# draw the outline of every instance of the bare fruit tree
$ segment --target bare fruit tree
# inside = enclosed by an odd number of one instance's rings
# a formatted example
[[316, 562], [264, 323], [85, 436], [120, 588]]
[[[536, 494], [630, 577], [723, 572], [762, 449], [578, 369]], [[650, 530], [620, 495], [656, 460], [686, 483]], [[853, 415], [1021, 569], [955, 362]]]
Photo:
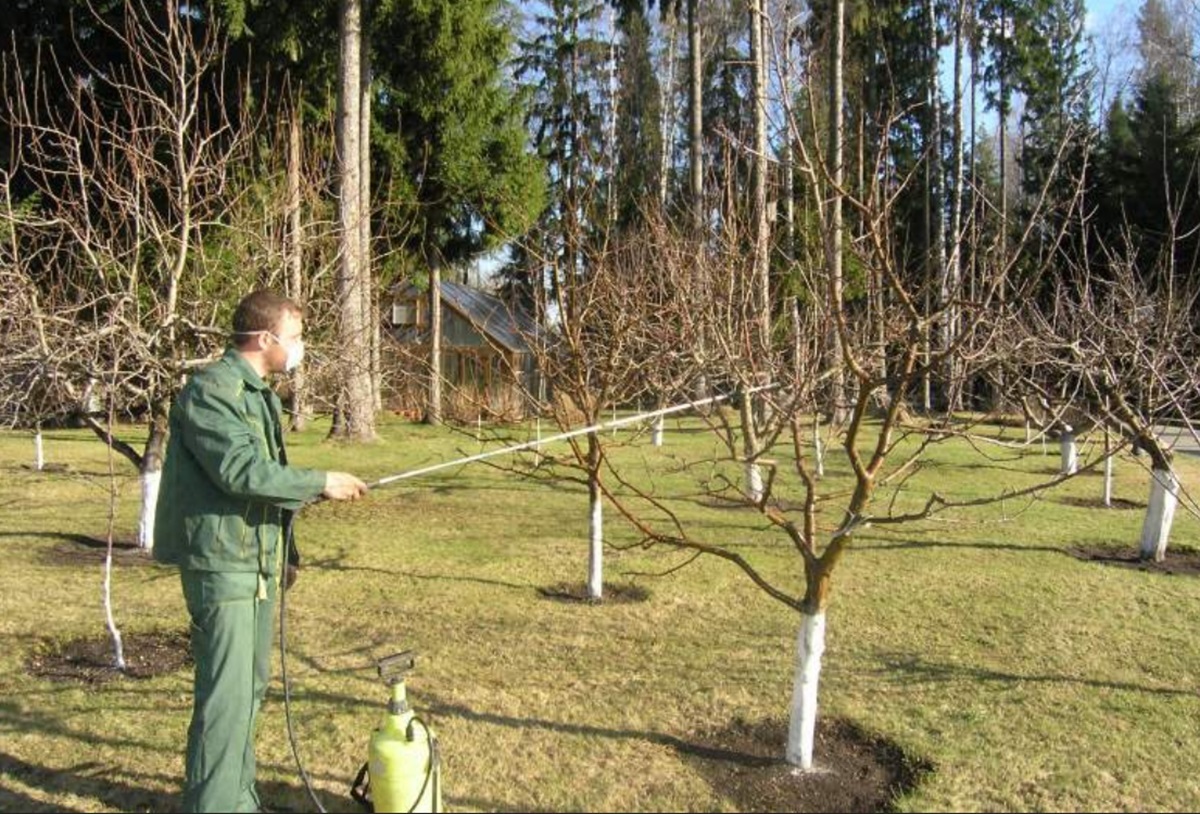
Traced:
[[569, 439], [571, 455], [564, 459], [539, 458], [531, 474], [579, 481], [587, 486], [589, 501], [588, 598], [596, 600], [603, 598], [604, 500], [609, 440], [600, 427], [615, 406], [657, 404], [686, 392], [699, 370], [690, 349], [699, 344], [688, 328], [699, 324], [690, 318], [701, 290], [680, 285], [680, 269], [690, 261], [689, 249], [679, 241], [671, 242], [661, 222], [612, 244], [602, 241], [588, 251], [579, 271], [553, 267], [557, 280], [549, 303], [542, 303], [541, 312], [555, 315], [539, 334], [524, 337], [536, 358], [539, 378], [545, 378], [547, 398], [532, 392], [526, 396], [547, 411], [558, 428], [570, 431], [589, 426], [592, 430]]
[[1071, 402], [1075, 413], [1086, 415], [1094, 425], [1115, 430], [1123, 440], [1106, 457], [1129, 444], [1149, 459], [1149, 500], [1139, 544], [1142, 559], [1164, 560], [1174, 515], [1182, 497], [1188, 510], [1196, 513], [1200, 506], [1183, 488], [1173, 464], [1174, 448], [1166, 433], [1171, 429], [1195, 440], [1197, 432], [1192, 420], [1200, 393], [1200, 340], [1195, 327], [1196, 290], [1185, 281], [1172, 280], [1170, 274], [1156, 274], [1145, 280], [1132, 263], [1133, 251], [1104, 251], [1088, 269], [1072, 268], [1059, 279], [1052, 296], [1030, 303], [1026, 310], [1029, 345], [1041, 348], [1039, 380], [1054, 382], [1075, 395]]
[[[702, 417], [719, 443], [720, 457], [688, 463], [682, 470], [698, 475], [689, 493], [748, 513], [778, 532], [796, 555], [802, 575], [769, 571], [754, 560], [726, 523], [708, 525], [681, 511], [676, 499], [646, 486], [645, 472], [614, 457], [576, 451], [577, 459], [603, 462], [605, 477], [596, 482], [606, 498], [637, 532], [637, 545], [679, 551], [681, 567], [701, 555], [717, 556], [739, 567], [763, 592], [797, 612], [799, 622], [786, 760], [806, 769], [813, 767], [818, 688], [834, 574], [864, 528], [884, 529], [1005, 500], [1029, 499], [1073, 476], [1072, 472], [1040, 475], [1014, 482], [997, 476], [993, 494], [955, 494], [953, 483], [934, 483], [917, 477], [943, 444], [961, 444], [964, 435], [994, 441], [999, 432], [980, 415], [916, 413], [909, 406], [934, 378], [952, 405], [972, 382], [1018, 365], [1030, 349], [1019, 329], [1019, 305], [1031, 299], [1039, 281], [1054, 271], [1055, 252], [1039, 250], [1062, 239], [1062, 233], [1046, 235], [1046, 195], [1033, 199], [1023, 234], [968, 246], [965, 227], [951, 239], [977, 259], [972, 288], [908, 269], [888, 236], [897, 215], [899, 192], [915, 181], [878, 166], [864, 187], [852, 193], [842, 182], [838, 164], [801, 139], [796, 144], [796, 167], [819, 225], [817, 262], [792, 268], [804, 297], [785, 311], [772, 306], [764, 344], [761, 304], [748, 281], [756, 280], [752, 216], [731, 206], [702, 246], [667, 227], [651, 230], [636, 260], [615, 249], [587, 264], [588, 310], [607, 319], [577, 321], [578, 341], [566, 334], [542, 351], [542, 363], [564, 372], [551, 380], [610, 400], [619, 393], [602, 390], [598, 370], [618, 370], [646, 381], [664, 366], [683, 372], [682, 385], [700, 377], [736, 402]], [[845, 411], [845, 423], [837, 422], [837, 475], [819, 473], [810, 429], [814, 414], [827, 405], [831, 389]], [[844, 231], [839, 213], [843, 205], [865, 226], [852, 237]], [[866, 291], [853, 293], [841, 269], [862, 268]], [[959, 327], [935, 348], [927, 341], [951, 317]], [[675, 364], [662, 366], [654, 354], [666, 346], [677, 352]], [[814, 132], [820, 129], [812, 121], [792, 124], [788, 132]], [[662, 382], [659, 393], [686, 392], [678, 383]], [[762, 468], [761, 478], [741, 477], [751, 466]], [[881, 114], [885, 130], [900, 124]]]
[[[171, 400], [186, 371], [212, 358], [223, 344], [223, 332], [211, 327], [223, 323], [230, 293], [245, 286], [244, 270], [232, 267], [206, 248], [236, 196], [229, 172], [248, 146], [249, 110], [236, 109], [234, 83], [223, 72], [224, 39], [211, 24], [202, 24], [170, 1], [153, 6], [127, 0], [119, 28], [95, 12], [86, 23], [120, 45], [120, 58], [99, 67], [89, 63], [85, 42], [78, 45], [88, 70], [66, 75], [52, 54], [43, 54], [36, 65], [22, 65], [6, 56], [4, 119], [13, 134], [15, 163], [5, 181], [4, 226], [17, 261], [6, 270], [24, 296], [33, 344], [25, 352], [72, 396], [78, 413], [93, 431], [138, 468], [142, 485], [141, 546], [153, 546], [153, 518]], [[88, 404], [115, 400], [120, 415], [146, 419], [149, 431], [141, 445], [118, 438]]]

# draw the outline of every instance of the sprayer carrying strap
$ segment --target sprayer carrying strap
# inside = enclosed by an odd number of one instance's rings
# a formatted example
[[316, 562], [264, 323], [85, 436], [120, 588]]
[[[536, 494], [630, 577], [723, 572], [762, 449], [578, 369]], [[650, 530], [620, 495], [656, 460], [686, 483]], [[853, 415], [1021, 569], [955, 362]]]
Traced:
[[364, 762], [357, 774], [351, 786], [350, 793], [351, 797], [367, 812], [374, 812], [374, 806], [370, 797], [368, 771], [369, 771], [369, 764]]

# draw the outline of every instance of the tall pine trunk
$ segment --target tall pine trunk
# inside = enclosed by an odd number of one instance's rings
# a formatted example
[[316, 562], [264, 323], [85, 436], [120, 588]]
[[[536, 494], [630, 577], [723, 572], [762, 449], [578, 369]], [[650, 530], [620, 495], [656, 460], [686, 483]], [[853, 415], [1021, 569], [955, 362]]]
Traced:
[[[300, 94], [298, 92], [289, 113], [288, 130], [286, 226], [287, 232], [286, 249], [287, 285], [286, 292], [288, 297], [302, 306], [305, 301], [303, 279], [303, 230], [301, 194], [302, 138]], [[295, 431], [303, 431], [308, 421], [307, 382], [303, 363], [290, 374], [290, 428]]]
[[[944, 198], [944, 183], [941, 102], [939, 84], [941, 64], [938, 45], [938, 30], [935, 0], [927, 0], [927, 18], [929, 42], [929, 112], [931, 124], [931, 137], [929, 169], [930, 173], [929, 198], [930, 196], [932, 249], [930, 256], [939, 293], [938, 307], [941, 312], [941, 335], [940, 350], [944, 351], [950, 342], [950, 332], [948, 322], [948, 313], [950, 306], [950, 287], [946, 254]], [[942, 389], [943, 403], [947, 403], [951, 386], [951, 377], [947, 374]]]
[[703, 137], [702, 122], [703, 58], [701, 52], [701, 40], [698, 16], [698, 0], [687, 0], [687, 16], [689, 51], [689, 195], [693, 218], [692, 222], [697, 235], [701, 234], [705, 224], [703, 194]]
[[363, 212], [361, 196], [361, 70], [362, 0], [341, 0], [339, 22], [341, 57], [339, 76], [339, 110], [337, 131], [340, 184], [339, 194], [340, 255], [335, 284], [340, 316], [338, 335], [342, 382], [340, 393], [338, 434], [347, 439], [372, 440], [375, 436], [375, 417], [370, 377], [370, 347], [367, 315], [364, 311], [361, 227]]
[[767, 354], [770, 340], [770, 225], [767, 209], [767, 188], [769, 169], [767, 122], [766, 54], [764, 44], [765, 17], [761, 0], [750, 0], [750, 13], [751, 53], [753, 68], [753, 92], [754, 148], [752, 189], [754, 229], [754, 276], [752, 298], [755, 341], [754, 355]]
[[361, 288], [366, 335], [372, 409], [377, 412], [382, 409], [380, 354], [380, 340], [381, 320], [374, 291], [371, 235], [371, 168], [370, 157], [372, 102], [371, 88], [372, 78], [369, 20], [369, 0], [363, 0], [364, 4], [360, 57], [360, 95], [359, 150], [360, 172], [359, 178], [361, 211], [360, 216]]
[[[951, 207], [951, 249], [946, 273], [947, 285], [944, 321], [944, 345], [949, 348], [957, 341], [959, 333], [959, 309], [958, 302], [961, 298], [962, 278], [961, 267], [964, 236], [962, 224], [965, 172], [963, 133], [963, 106], [962, 73], [964, 38], [964, 17], [967, 0], [959, 0], [955, 9], [954, 32], [952, 129], [953, 173], [953, 197]], [[948, 383], [947, 410], [951, 412], [962, 409], [962, 384], [955, 353], [947, 354], [946, 371]]]
[[844, 165], [844, 0], [834, 0], [832, 8], [833, 21], [830, 68], [828, 173], [832, 186], [830, 192], [825, 237], [825, 248], [828, 283], [828, 309], [832, 322], [833, 341], [829, 350], [833, 360], [831, 407], [830, 412], [836, 426], [845, 422], [846, 378], [842, 355], [842, 336], [838, 326], [843, 300], [843, 191]]
[[441, 271], [440, 258], [436, 252], [431, 251], [426, 254], [429, 273], [429, 334], [430, 338], [429, 351], [429, 377], [428, 399], [424, 419], [425, 423], [436, 426], [442, 422], [442, 316], [440, 290], [441, 282]]

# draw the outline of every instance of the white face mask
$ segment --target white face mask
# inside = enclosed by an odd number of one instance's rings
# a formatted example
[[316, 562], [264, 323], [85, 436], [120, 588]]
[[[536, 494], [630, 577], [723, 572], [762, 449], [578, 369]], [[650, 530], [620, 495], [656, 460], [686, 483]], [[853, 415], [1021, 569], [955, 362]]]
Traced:
[[[285, 362], [285, 371], [290, 372], [294, 370], [300, 365], [304, 358], [305, 350], [303, 339], [298, 339], [287, 345], [287, 354]], [[270, 334], [274, 339], [281, 344], [284, 342], [272, 333]]]

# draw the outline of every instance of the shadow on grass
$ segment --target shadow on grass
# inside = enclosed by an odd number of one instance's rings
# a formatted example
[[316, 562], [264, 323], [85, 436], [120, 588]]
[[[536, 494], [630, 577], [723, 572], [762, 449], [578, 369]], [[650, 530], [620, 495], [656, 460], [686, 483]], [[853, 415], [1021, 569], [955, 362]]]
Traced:
[[371, 573], [391, 577], [399, 577], [417, 580], [480, 584], [526, 591], [535, 590], [533, 583], [519, 583], [459, 575], [431, 574], [394, 570], [373, 566], [348, 565], [337, 558], [328, 558], [323, 560], [312, 559], [305, 562], [305, 568], [352, 573]]
[[[124, 811], [165, 811], [178, 810], [180, 801], [178, 795], [141, 788], [107, 776], [108, 767], [96, 762], [86, 762], [62, 769], [54, 769], [34, 764], [0, 751], [0, 776], [11, 778], [25, 786], [35, 788], [52, 795], [68, 794], [97, 800], [107, 807]], [[90, 807], [75, 809], [65, 808], [60, 804], [40, 801], [18, 790], [0, 788], [0, 810], [31, 812], [77, 811], [90, 810]]]
[[[154, 749], [153, 745], [145, 741], [124, 737], [98, 734], [74, 727], [68, 722], [67, 717], [83, 717], [78, 713], [87, 711], [65, 706], [65, 702], [54, 700], [55, 709], [64, 708], [63, 714], [50, 714], [43, 709], [35, 711], [13, 701], [0, 701], [0, 733], [36, 733], [70, 740], [79, 744], [81, 750], [103, 747], [114, 749]], [[72, 691], [71, 687], [60, 690], [61, 684], [52, 689], [20, 693], [20, 695], [61, 696]], [[162, 692], [164, 703], [168, 703], [176, 694]], [[0, 811], [10, 810], [0, 806]]]
[[664, 733], [566, 723], [525, 717], [516, 717], [478, 711], [460, 704], [447, 703], [427, 694], [422, 694], [426, 700], [426, 708], [433, 714], [460, 718], [476, 722], [520, 729], [540, 729], [572, 735], [581, 735], [623, 740], [637, 740], [668, 747], [683, 755], [755, 767], [775, 764], [777, 760], [743, 752], [712, 747]]
[[[112, 767], [93, 761], [84, 762], [65, 768], [52, 768], [38, 765], [0, 751], [0, 776], [55, 797], [67, 795], [88, 799], [77, 808], [68, 808], [59, 803], [42, 801], [19, 789], [0, 787], [0, 811], [43, 812], [80, 812], [94, 810], [91, 801], [96, 801], [108, 809], [120, 811], [180, 811], [182, 803], [181, 791], [171, 792], [137, 786], [138, 775], [131, 775], [132, 782], [114, 777]], [[257, 783], [260, 798], [266, 806], [281, 805], [297, 806], [296, 811], [309, 810], [310, 801], [302, 785], [272, 781]], [[324, 807], [333, 811], [350, 810], [350, 797], [340, 799], [319, 791], [317, 795]], [[155, 775], [146, 777], [157, 785], [180, 784], [181, 779]]]
[[[109, 811], [180, 811], [182, 776], [138, 772], [127, 763], [86, 761], [62, 768], [43, 765], [0, 749], [0, 811], [43, 812], [97, 810], [93, 800]], [[76, 754], [89, 754], [101, 747], [117, 761], [124, 750], [152, 750], [160, 748], [147, 741], [101, 735], [75, 728], [62, 716], [44, 709], [34, 710], [23, 704], [0, 700], [0, 733], [32, 732], [69, 741]], [[260, 780], [257, 787], [266, 806], [284, 805], [299, 811], [310, 810], [310, 801], [299, 779], [293, 783]], [[350, 799], [316, 791], [325, 806], [333, 811], [351, 811], [353, 804]], [[162, 703], [174, 703], [178, 696], [175, 691], [147, 691], [139, 689], [137, 696], [144, 700], [148, 694], [162, 696]], [[312, 779], [349, 787], [349, 779], [310, 772]], [[289, 774], [293, 768], [291, 764], [267, 764], [260, 761], [259, 768]], [[186, 729], [182, 724], [177, 731], [181, 772]], [[56, 686], [21, 695], [59, 696], [63, 692]], [[76, 808], [66, 807], [61, 801], [64, 795], [87, 799]], [[113, 708], [127, 710], [132, 716], [145, 709], [145, 705]], [[60, 802], [38, 800], [33, 789], [55, 798]], [[67, 707], [65, 714], [72, 718], [76, 712]], [[52, 709], [63, 710], [63, 704], [54, 703]]]
[[1168, 687], [1153, 687], [1125, 682], [1111, 681], [1066, 675], [1042, 674], [1022, 674], [966, 665], [929, 661], [913, 654], [880, 652], [877, 656], [884, 666], [878, 671], [906, 681], [921, 681], [929, 683], [947, 682], [960, 679], [1007, 684], [1033, 683], [1078, 685], [1096, 688], [1168, 696], [1196, 697], [1199, 693], [1194, 689], [1179, 689]]
[[992, 551], [1035, 552], [1052, 553], [1071, 556], [1065, 548], [1056, 546], [1034, 545], [982, 541], [967, 543], [962, 542], [907, 540], [900, 540], [892, 542], [859, 542], [854, 545], [854, 549], [862, 551], [881, 551], [915, 549], [963, 549]]
[[[31, 531], [27, 532], [0, 532], [0, 540], [7, 538], [18, 538], [54, 541], [59, 545], [39, 549], [39, 555], [43, 564], [55, 566], [93, 565], [103, 563], [107, 555], [107, 540], [104, 534], [94, 535], [66, 532]], [[141, 548], [136, 539], [136, 533], [118, 532], [113, 539], [113, 561], [119, 566], [147, 567], [152, 575], [156, 571], [162, 572], [157, 576], [169, 576], [169, 569], [156, 562], [149, 550]]]
[[[0, 532], [0, 539], [7, 538], [25, 538], [42, 539], [70, 543], [93, 549], [98, 548], [106, 548], [107, 540], [83, 534], [64, 532], [40, 531], [28, 531], [26, 532]], [[114, 540], [114, 548], [127, 548], [136, 547], [136, 543], [131, 542], [123, 536]]]

